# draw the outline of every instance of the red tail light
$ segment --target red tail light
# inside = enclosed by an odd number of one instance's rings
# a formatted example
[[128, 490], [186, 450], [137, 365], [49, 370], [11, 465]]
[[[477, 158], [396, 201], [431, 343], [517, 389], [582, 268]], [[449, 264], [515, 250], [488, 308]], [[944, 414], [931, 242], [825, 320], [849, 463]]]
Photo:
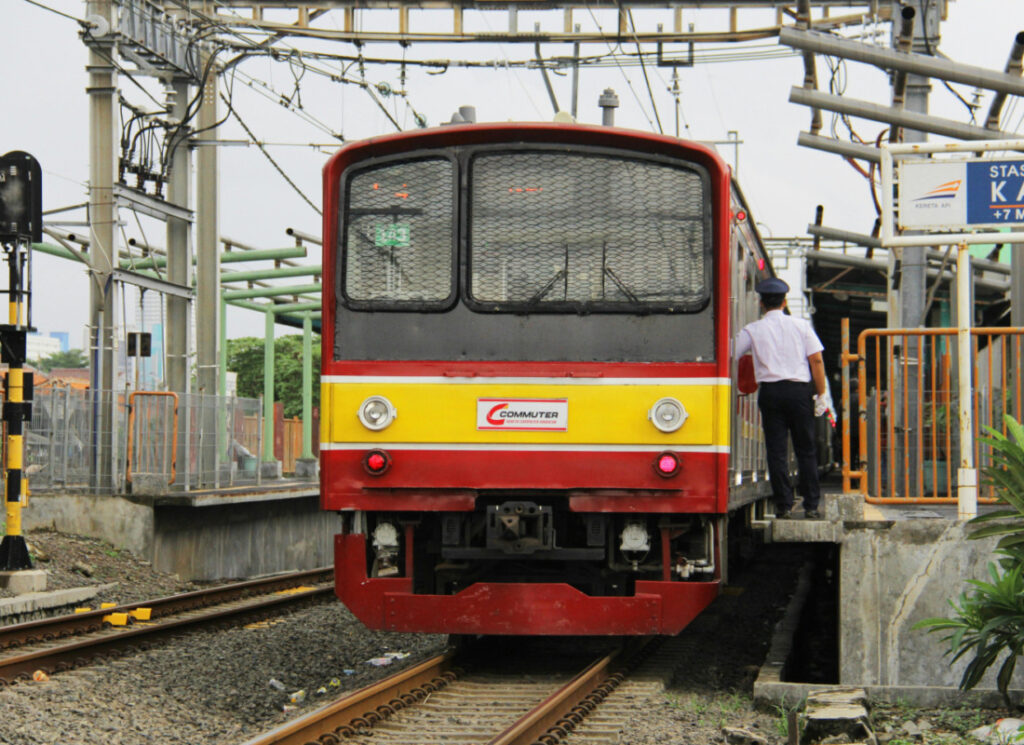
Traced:
[[365, 455], [363, 459], [363, 465], [366, 471], [371, 475], [380, 475], [387, 471], [391, 464], [391, 457], [386, 451], [380, 450], [372, 450]]
[[665, 478], [669, 478], [676, 475], [679, 471], [681, 466], [679, 459], [674, 453], [668, 452], [663, 452], [656, 457], [654, 464], [654, 470], [661, 476]]

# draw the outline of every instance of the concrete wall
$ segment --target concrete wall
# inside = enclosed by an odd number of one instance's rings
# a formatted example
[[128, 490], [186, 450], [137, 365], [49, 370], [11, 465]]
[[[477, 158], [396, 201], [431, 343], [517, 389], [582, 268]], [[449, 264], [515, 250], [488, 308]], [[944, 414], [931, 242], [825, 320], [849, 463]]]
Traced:
[[51, 529], [65, 533], [102, 539], [119, 548], [127, 549], [137, 556], [151, 560], [155, 527], [152, 507], [121, 498], [104, 495], [32, 495], [29, 505], [22, 513], [24, 530]]
[[[972, 541], [965, 538], [970, 531], [963, 522], [941, 519], [920, 519], [889, 522], [846, 523], [841, 537], [840, 564], [841, 622], [840, 637], [840, 680], [842, 684], [893, 686], [957, 686], [967, 663], [963, 660], [951, 666], [941, 634], [912, 629], [917, 622], [930, 617], [950, 617], [952, 610], [947, 602], [967, 589], [966, 578], [988, 580], [987, 564], [993, 560], [991, 552], [996, 540]], [[1022, 688], [1024, 674], [1019, 668], [1012, 687]], [[995, 688], [994, 675], [990, 673], [981, 688]]]
[[268, 501], [201, 507], [157, 507], [153, 563], [156, 568], [190, 578], [206, 580], [242, 578], [277, 572], [333, 565], [333, 535], [340, 531], [340, 518], [334, 513], [320, 511], [318, 496], [276, 501]]
[[333, 565], [333, 535], [340, 531], [340, 518], [334, 513], [320, 511], [318, 496], [276, 496], [264, 494], [250, 498], [232, 497], [192, 504], [188, 500], [132, 499], [103, 495], [33, 495], [29, 507], [22, 512], [25, 530], [49, 528], [63, 532], [102, 539], [151, 562], [160, 571], [179, 574], [183, 579], [208, 580], [236, 579], [293, 570]]

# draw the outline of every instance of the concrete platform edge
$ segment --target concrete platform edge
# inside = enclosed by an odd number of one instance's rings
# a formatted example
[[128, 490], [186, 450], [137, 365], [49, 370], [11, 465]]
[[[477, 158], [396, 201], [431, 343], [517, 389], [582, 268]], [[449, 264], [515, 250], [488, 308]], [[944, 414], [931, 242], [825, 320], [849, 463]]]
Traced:
[[0, 599], [0, 619], [64, 606], [78, 605], [93, 599], [101, 592], [117, 587], [118, 583], [110, 583], [101, 585], [88, 586], [43, 592], [27, 593], [13, 597]]
[[[1000, 709], [1006, 705], [996, 689], [979, 689], [968, 691], [948, 687], [906, 686], [864, 686], [869, 703], [884, 703], [902, 704], [925, 708], [954, 708], [971, 707]], [[754, 699], [758, 704], [779, 705], [790, 708], [802, 702], [813, 692], [850, 689], [848, 685], [832, 685], [771, 681], [763, 681], [759, 678], [754, 687]], [[1011, 700], [1019, 700], [1024, 690], [1010, 689]]]

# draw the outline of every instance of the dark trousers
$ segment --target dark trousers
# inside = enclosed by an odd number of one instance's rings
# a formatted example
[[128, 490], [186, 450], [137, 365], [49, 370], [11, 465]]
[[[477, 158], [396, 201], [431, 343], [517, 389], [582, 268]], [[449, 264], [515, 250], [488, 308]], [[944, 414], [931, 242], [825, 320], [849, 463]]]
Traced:
[[816, 447], [814, 433], [813, 388], [811, 383], [781, 381], [760, 384], [758, 400], [765, 435], [769, 476], [777, 509], [791, 510], [794, 503], [793, 489], [788, 474], [788, 441], [791, 436], [797, 460], [800, 490], [803, 496], [805, 510], [817, 510], [820, 499], [820, 488], [818, 480]]

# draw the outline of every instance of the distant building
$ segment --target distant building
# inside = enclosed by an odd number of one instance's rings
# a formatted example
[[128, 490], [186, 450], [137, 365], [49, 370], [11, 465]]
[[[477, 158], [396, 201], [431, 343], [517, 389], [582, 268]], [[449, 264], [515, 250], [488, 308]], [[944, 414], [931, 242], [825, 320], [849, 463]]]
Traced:
[[61, 341], [57, 338], [50, 336], [44, 336], [40, 334], [28, 334], [26, 338], [26, 358], [29, 360], [39, 360], [62, 351]]
[[65, 352], [69, 351], [69, 332], [49, 332], [49, 337], [56, 339], [60, 342], [60, 351]]

